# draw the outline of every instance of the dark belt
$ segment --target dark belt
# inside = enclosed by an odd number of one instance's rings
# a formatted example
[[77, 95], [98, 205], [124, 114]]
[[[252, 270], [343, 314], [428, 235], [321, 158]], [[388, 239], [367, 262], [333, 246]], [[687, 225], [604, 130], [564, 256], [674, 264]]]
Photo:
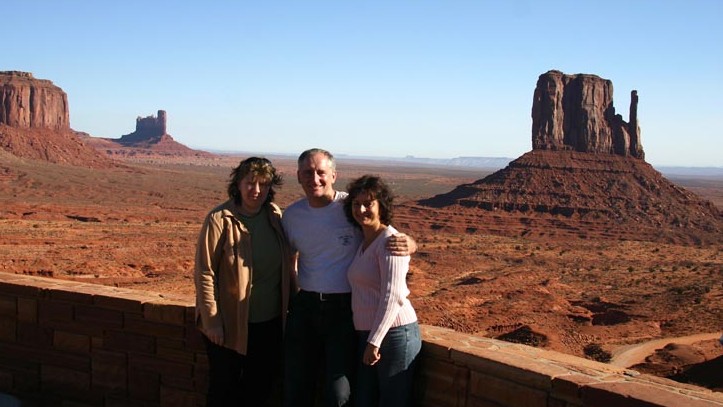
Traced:
[[351, 293], [322, 293], [302, 290], [301, 289], [297, 295], [302, 295], [322, 302], [327, 301], [347, 301], [351, 299]]

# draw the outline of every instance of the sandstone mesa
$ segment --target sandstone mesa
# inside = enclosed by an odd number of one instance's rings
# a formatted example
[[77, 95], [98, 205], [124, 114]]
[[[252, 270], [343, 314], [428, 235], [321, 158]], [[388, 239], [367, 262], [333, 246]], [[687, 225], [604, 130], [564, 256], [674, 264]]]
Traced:
[[[540, 76], [532, 101], [532, 150], [499, 171], [484, 178], [451, 187], [449, 192], [401, 204], [397, 215], [402, 227], [418, 237], [422, 245], [411, 279], [421, 317], [429, 323], [462, 331], [498, 337], [578, 354], [588, 345], [615, 343], [615, 339], [675, 335], [696, 329], [715, 330], [720, 316], [716, 248], [721, 244], [721, 213], [713, 204], [666, 180], [645, 161], [637, 118], [637, 93], [632, 92], [628, 123], [613, 108], [611, 81], [587, 74], [569, 75], [554, 70]], [[21, 202], [10, 217], [21, 227], [42, 227], [44, 220], [70, 219], [86, 226], [66, 245], [48, 236], [61, 232], [19, 229], [17, 233], [28, 245], [25, 252], [46, 246], [48, 251], [31, 259], [18, 256], [10, 271], [101, 283], [179, 291], [191, 287], [182, 279], [192, 263], [190, 254], [198, 216], [210, 203], [187, 202], [191, 193], [211, 202], [222, 188], [184, 191], [132, 189], [136, 184], [154, 176], [144, 167], [119, 182], [113, 173], [138, 157], [159, 161], [184, 157], [202, 161], [216, 160], [179, 144], [166, 132], [168, 116], [161, 109], [155, 116], [137, 117], [135, 132], [114, 139], [94, 137], [69, 128], [67, 95], [51, 82], [33, 78], [30, 73], [0, 72], [3, 89], [0, 141], [4, 153], [30, 160], [102, 169], [94, 172], [107, 179], [101, 189], [82, 190], [82, 199], [93, 203], [90, 210], [74, 203], [54, 210], [49, 205]], [[0, 187], [33, 188], [36, 181], [29, 170], [0, 162]], [[585, 259], [587, 246], [575, 249], [575, 243], [590, 241], [603, 262]], [[618, 259], [603, 251], [608, 247], [633, 252], [642, 246], [646, 251]], [[662, 288], [640, 294], [633, 286], [650, 279]], [[691, 281], [678, 284], [672, 278], [689, 268]], [[584, 289], [578, 289], [572, 279], [593, 281]], [[688, 246], [703, 247], [688, 259]], [[47, 222], [47, 227], [73, 229], [74, 223], [54, 226]], [[655, 315], [659, 309], [647, 310], [650, 303], [662, 308], [664, 316]], [[138, 194], [113, 201], [112, 194]], [[638, 259], [655, 258], [661, 263], [650, 265]], [[124, 213], [116, 205], [131, 201]], [[42, 196], [45, 190], [18, 196]], [[160, 281], [173, 274], [176, 283]], [[51, 201], [63, 196], [51, 190]], [[79, 250], [66, 255], [62, 248]], [[143, 224], [148, 230], [132, 231]], [[709, 282], [698, 281], [704, 274]], [[548, 312], [538, 318], [538, 310]], [[92, 235], [98, 242], [86, 241]]]
[[[513, 161], [505, 168], [472, 183], [461, 185], [447, 193], [417, 201], [421, 207], [453, 209], [470, 220], [461, 232], [486, 231], [484, 226], [497, 223], [490, 215], [511, 217], [513, 223], [523, 219], [526, 225], [520, 225], [520, 234], [541, 234], [556, 229], [563, 235], [587, 238], [614, 238], [693, 243], [719, 243], [723, 234], [720, 211], [713, 204], [670, 182], [645, 161], [637, 117], [637, 91], [631, 91], [630, 122], [626, 122], [614, 112], [612, 82], [594, 75], [567, 75], [555, 70], [540, 75], [534, 94], [532, 110], [532, 150]], [[445, 223], [443, 216], [435, 222], [438, 228], [455, 227]]]

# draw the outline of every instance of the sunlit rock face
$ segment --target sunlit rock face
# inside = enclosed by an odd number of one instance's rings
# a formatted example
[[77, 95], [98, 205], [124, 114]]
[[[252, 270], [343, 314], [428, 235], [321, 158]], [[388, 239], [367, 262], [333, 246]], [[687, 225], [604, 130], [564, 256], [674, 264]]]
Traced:
[[532, 150], [509, 163], [507, 167], [474, 182], [460, 185], [449, 192], [417, 201], [420, 215], [429, 212], [430, 223], [437, 229], [458, 230], [470, 233], [497, 231], [529, 237], [550, 235], [610, 239], [630, 239], [700, 244], [720, 242], [723, 229], [723, 218], [714, 204], [670, 182], [644, 160], [637, 115], [637, 92], [632, 90], [629, 122], [625, 122], [613, 107], [613, 87], [611, 81], [589, 74], [568, 75], [553, 70], [540, 75], [534, 93], [532, 108]]
[[606, 153], [644, 159], [644, 154], [640, 139], [640, 131], [637, 118], [637, 109], [638, 98], [636, 90], [631, 91], [629, 122], [625, 122], [620, 115], [616, 114], [613, 102], [613, 82], [590, 74], [566, 75], [559, 71], [551, 70], [539, 76], [534, 93], [532, 111], [532, 142], [533, 150], [568, 150], [592, 153]]
[[18, 157], [60, 164], [97, 168], [109, 168], [117, 165], [86, 144], [78, 137], [79, 133], [71, 129], [69, 121], [69, 107], [66, 93], [49, 80], [35, 78], [31, 73], [16, 71], [0, 71], [0, 149]]
[[4, 124], [10, 127], [57, 130], [66, 130], [70, 128], [68, 103], [66, 93], [49, 80], [35, 79], [31, 73], [15, 71], [0, 71], [0, 124]]

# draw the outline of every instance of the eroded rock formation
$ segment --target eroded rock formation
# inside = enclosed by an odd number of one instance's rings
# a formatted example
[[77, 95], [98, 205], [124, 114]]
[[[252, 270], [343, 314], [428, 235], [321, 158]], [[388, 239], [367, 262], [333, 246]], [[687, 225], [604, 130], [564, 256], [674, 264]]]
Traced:
[[34, 78], [31, 73], [15, 71], [2, 71], [0, 75], [0, 148], [18, 157], [55, 163], [96, 168], [107, 168], [117, 165], [84, 143], [70, 127], [67, 95], [63, 90], [48, 80]]
[[[594, 238], [657, 240], [694, 243], [720, 243], [723, 232], [723, 217], [713, 204], [670, 182], [645, 161], [638, 128], [636, 91], [632, 92], [629, 124], [614, 113], [611, 82], [592, 75], [566, 75], [558, 71], [549, 71], [539, 77], [533, 103], [532, 150], [513, 161], [505, 168], [475, 182], [458, 186], [450, 192], [416, 202], [425, 210], [411, 208], [417, 222], [426, 213], [433, 229], [463, 229], [470, 233], [478, 232], [514, 231], [523, 236], [570, 236]], [[441, 213], [448, 213], [453, 208], [456, 217], [446, 218]]]
[[141, 144], [146, 145], [149, 143], [160, 141], [165, 134], [167, 136], [166, 127], [167, 116], [165, 110], [158, 110], [157, 116], [137, 117], [136, 122], [136, 130], [132, 133], [122, 136], [117, 142], [125, 146], [134, 146], [140, 143]]
[[620, 115], [615, 113], [613, 102], [613, 85], [611, 81], [589, 74], [566, 75], [559, 71], [551, 70], [539, 76], [534, 95], [532, 110], [532, 144], [534, 150], [570, 150], [591, 153], [607, 153], [644, 159], [644, 154], [640, 139], [640, 130], [638, 125], [637, 112], [638, 94], [634, 89], [631, 93], [631, 98], [629, 122], [625, 122]]
[[31, 73], [15, 71], [0, 71], [0, 124], [4, 124], [10, 127], [58, 130], [69, 130], [69, 110], [66, 92], [48, 80], [35, 79]]
[[167, 115], [165, 110], [158, 110], [156, 117], [152, 115], [144, 117], [138, 116], [136, 120], [136, 128], [134, 132], [124, 135], [118, 139], [106, 138], [85, 137], [84, 141], [109, 156], [124, 159], [161, 159], [186, 157], [187, 158], [200, 158], [204, 159], [216, 157], [215, 155], [204, 151], [192, 149], [174, 140], [172, 136], [167, 133]]

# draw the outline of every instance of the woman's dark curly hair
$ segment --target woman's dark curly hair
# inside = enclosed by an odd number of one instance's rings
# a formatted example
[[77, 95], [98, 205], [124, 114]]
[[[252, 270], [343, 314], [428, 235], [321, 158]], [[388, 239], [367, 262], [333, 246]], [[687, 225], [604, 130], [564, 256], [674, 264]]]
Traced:
[[276, 192], [274, 186], [282, 186], [282, 178], [270, 161], [266, 158], [254, 157], [250, 157], [240, 162], [237, 167], [233, 169], [230, 175], [230, 179], [228, 184], [227, 191], [229, 198], [233, 199], [236, 204], [240, 205], [242, 200], [238, 185], [240, 181], [250, 173], [254, 175], [257, 180], [267, 182], [271, 185], [264, 205], [268, 204], [273, 201]]
[[365, 175], [347, 184], [347, 189], [348, 195], [344, 202], [344, 211], [349, 221], [355, 226], [360, 227], [354, 218], [352, 212], [352, 203], [355, 198], [363, 193], [369, 193], [373, 199], [377, 201], [380, 209], [379, 213], [381, 223], [387, 226], [391, 224], [393, 217], [393, 204], [394, 196], [391, 190], [388, 186], [379, 176], [369, 175]]

